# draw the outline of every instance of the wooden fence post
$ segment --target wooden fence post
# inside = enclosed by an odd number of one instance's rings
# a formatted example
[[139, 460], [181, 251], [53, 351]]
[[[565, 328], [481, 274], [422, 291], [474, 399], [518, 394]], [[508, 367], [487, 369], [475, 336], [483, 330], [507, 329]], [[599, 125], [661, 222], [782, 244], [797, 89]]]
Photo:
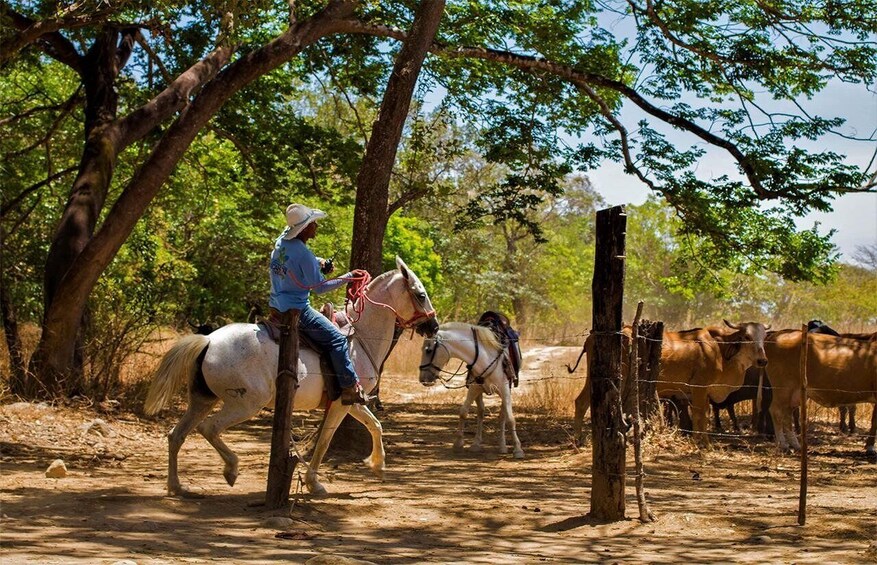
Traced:
[[652, 322], [644, 319], [640, 324], [638, 350], [641, 361], [639, 366], [638, 379], [640, 398], [640, 413], [643, 417], [647, 428], [651, 427], [651, 421], [656, 415], [660, 415], [660, 403], [658, 398], [656, 386], [660, 369], [660, 361], [663, 331], [663, 322]]
[[290, 455], [291, 423], [293, 402], [298, 384], [298, 362], [299, 350], [298, 325], [300, 310], [294, 309], [282, 314], [282, 332], [289, 332], [289, 339], [280, 338], [281, 345], [278, 362], [278, 375], [276, 381], [275, 401], [268, 475], [266, 493], [266, 506], [270, 509], [277, 509], [288, 504], [293, 473], [298, 461], [296, 456]]
[[808, 425], [807, 408], [808, 396], [807, 385], [807, 360], [809, 336], [808, 328], [805, 323], [802, 327], [802, 345], [800, 357], [801, 395], [801, 406], [800, 410], [801, 414], [800, 422], [801, 434], [801, 472], [799, 498], [798, 519], [798, 524], [802, 526], [806, 523], [806, 508], [808, 473], [808, 438], [807, 429]]
[[592, 284], [594, 356], [589, 361], [592, 387], [591, 402], [592, 426], [592, 482], [590, 516], [600, 521], [617, 521], [625, 519], [625, 481], [626, 429], [623, 419], [621, 400], [622, 342], [622, 315], [625, 255], [626, 216], [623, 205], [599, 211], [596, 216], [596, 242], [594, 275]]
[[645, 365], [641, 363], [640, 350], [640, 328], [645, 329], [646, 325], [640, 322], [643, 305], [641, 300], [638, 305], [632, 328], [631, 343], [631, 357], [629, 373], [626, 378], [632, 382], [633, 392], [633, 412], [629, 415], [633, 423], [633, 436], [635, 467], [635, 488], [641, 522], [650, 522], [655, 520], [654, 514], [649, 510], [644, 489], [644, 467], [642, 457], [642, 427], [640, 388], [641, 381], [640, 376], [641, 368]]

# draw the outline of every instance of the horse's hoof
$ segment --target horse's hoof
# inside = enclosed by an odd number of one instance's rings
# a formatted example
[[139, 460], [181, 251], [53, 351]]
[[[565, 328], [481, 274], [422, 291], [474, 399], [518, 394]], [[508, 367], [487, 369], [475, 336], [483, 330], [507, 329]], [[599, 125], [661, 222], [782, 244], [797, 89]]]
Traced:
[[316, 482], [308, 488], [312, 495], [316, 496], [325, 495], [329, 493], [324, 486], [320, 482]]
[[373, 458], [370, 456], [362, 460], [363, 462], [372, 472], [380, 481], [384, 479], [385, 464], [377, 465], [373, 463]]
[[238, 472], [227, 472], [229, 473], [224, 473], [225, 480], [226, 480], [229, 486], [233, 487], [235, 483], [238, 476]]
[[524, 452], [521, 450], [516, 450], [513, 455], [515, 459], [523, 459], [524, 457]]
[[168, 496], [174, 497], [178, 497], [186, 499], [201, 499], [206, 498], [204, 494], [192, 492], [182, 487], [183, 486], [172, 487], [168, 486]]
[[472, 444], [469, 448], [470, 452], [476, 453], [480, 453], [483, 452], [483, 447], [479, 444]]
[[455, 452], [459, 452], [463, 451], [464, 447], [464, 445], [462, 441], [458, 441], [453, 444], [453, 449]]

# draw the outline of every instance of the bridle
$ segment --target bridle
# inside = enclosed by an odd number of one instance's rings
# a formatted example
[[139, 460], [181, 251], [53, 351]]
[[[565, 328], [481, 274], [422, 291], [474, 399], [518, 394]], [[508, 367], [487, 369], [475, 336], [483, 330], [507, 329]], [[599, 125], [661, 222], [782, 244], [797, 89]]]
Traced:
[[429, 361], [426, 363], [419, 365], [419, 370], [422, 371], [428, 368], [433, 370], [437, 373], [449, 373], [442, 368], [434, 364], [436, 355], [439, 347], [443, 347], [450, 357], [451, 355], [450, 351], [437, 334], [434, 338], [434, 344]]
[[388, 309], [393, 313], [396, 319], [396, 326], [405, 329], [415, 328], [425, 322], [436, 317], [436, 313], [434, 309], [427, 311], [422, 311], [422, 305], [418, 303], [410, 290], [406, 288], [406, 293], [411, 301], [414, 311], [414, 315], [408, 319], [403, 318], [395, 308], [391, 305], [373, 300], [366, 292], [366, 288], [371, 279], [367, 272], [362, 271], [362, 274], [356, 273], [357, 281], [356, 288], [348, 291], [348, 298], [353, 305], [354, 313], [361, 315], [362, 309], [358, 304], [362, 304], [359, 299], [365, 300], [374, 305]]
[[[419, 370], [431, 369], [446, 387], [448, 382], [455, 376], [462, 374], [460, 370], [465, 363], [467, 371], [466, 387], [473, 381], [479, 384], [483, 384], [483, 376], [487, 373], [491, 371], [504, 354], [505, 350], [501, 346], [495, 358], [491, 361], [483, 371], [476, 375], [473, 374], [474, 367], [480, 356], [479, 340], [474, 326], [471, 330], [475, 347], [474, 357], [471, 363], [467, 363], [463, 360], [457, 370], [453, 372], [447, 371], [442, 368], [435, 365], [435, 358], [439, 347], [444, 348], [450, 358], [451, 353], [438, 334], [434, 337], [434, 344], [429, 361], [420, 365]], [[446, 378], [440, 376], [444, 374], [451, 375]]]
[[397, 310], [390, 305], [372, 300], [366, 293], [362, 295], [367, 301], [377, 306], [383, 307], [392, 311], [396, 318], [396, 325], [403, 329], [409, 329], [414, 328], [427, 321], [436, 317], [436, 313], [434, 309], [427, 311], [420, 311], [419, 305], [410, 291], [407, 291], [408, 296], [411, 301], [414, 308], [414, 315], [407, 320], [402, 317]]

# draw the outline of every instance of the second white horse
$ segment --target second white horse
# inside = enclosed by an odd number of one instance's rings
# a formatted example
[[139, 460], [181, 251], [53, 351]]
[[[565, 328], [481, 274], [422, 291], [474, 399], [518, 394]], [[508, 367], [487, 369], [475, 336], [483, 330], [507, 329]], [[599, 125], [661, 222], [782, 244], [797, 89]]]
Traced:
[[477, 423], [476, 434], [471, 449], [481, 450], [484, 409], [483, 394], [499, 394], [501, 400], [499, 452], [503, 454], [507, 453], [506, 436], [506, 424], [510, 429], [514, 444], [514, 458], [523, 458], [524, 453], [517, 435], [511, 400], [511, 384], [503, 368], [503, 359], [509, 354], [492, 331], [486, 327], [463, 323], [451, 322], [440, 326], [437, 335], [424, 339], [420, 368], [420, 382], [426, 386], [433, 386], [439, 379], [445, 365], [453, 358], [464, 361], [469, 371], [467, 395], [460, 409], [460, 420], [458, 437], [454, 445], [455, 449], [462, 449], [464, 442], [463, 438], [465, 421], [473, 401], [477, 402]]

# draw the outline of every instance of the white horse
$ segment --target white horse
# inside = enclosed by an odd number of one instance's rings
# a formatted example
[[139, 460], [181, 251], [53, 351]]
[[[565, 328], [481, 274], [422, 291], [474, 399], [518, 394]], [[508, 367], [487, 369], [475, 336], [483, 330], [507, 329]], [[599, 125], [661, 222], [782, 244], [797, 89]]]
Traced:
[[514, 458], [524, 458], [524, 453], [516, 432], [515, 419], [512, 411], [511, 384], [503, 368], [503, 360], [508, 354], [494, 333], [488, 327], [452, 322], [440, 326], [437, 335], [424, 339], [420, 368], [420, 382], [426, 386], [432, 386], [439, 379], [444, 367], [452, 357], [465, 362], [469, 371], [467, 396], [460, 409], [460, 421], [458, 435], [453, 448], [463, 449], [464, 424], [473, 400], [477, 403], [477, 425], [475, 438], [470, 449], [480, 451], [481, 447], [484, 412], [483, 395], [498, 393], [501, 399], [499, 450], [501, 454], [507, 453], [506, 436], [506, 426], [508, 422], [514, 443]]
[[[178, 453], [187, 435], [196, 428], [219, 453], [225, 463], [224, 476], [229, 485], [233, 486], [238, 475], [238, 458], [220, 438], [220, 434], [229, 427], [250, 419], [264, 407], [273, 405], [278, 361], [278, 346], [259, 325], [235, 323], [227, 325], [208, 335], [192, 335], [181, 338], [162, 360], [150, 389], [145, 405], [146, 414], [154, 414], [164, 406], [181, 384], [187, 383], [189, 392], [188, 409], [174, 428], [169, 432], [168, 491], [170, 495], [189, 495], [179, 482], [177, 466]], [[359, 316], [350, 304], [348, 312], [355, 330], [350, 343], [350, 356], [364, 390], [369, 393], [377, 384], [380, 364], [388, 354], [396, 324], [433, 335], [438, 328], [434, 309], [422, 283], [398, 256], [397, 269], [378, 276], [366, 287], [364, 297], [358, 301]], [[328, 407], [310, 463], [307, 468], [305, 483], [311, 493], [321, 494], [327, 491], [318, 480], [317, 472], [335, 431], [348, 412], [367, 427], [372, 437], [372, 452], [365, 462], [378, 477], [384, 476], [385, 460], [381, 424], [364, 405], [346, 406], [335, 400]], [[293, 403], [293, 410], [313, 410], [324, 406], [324, 377], [321, 373], [318, 354], [311, 350], [301, 348], [298, 366], [298, 384]], [[220, 410], [208, 417], [212, 409], [221, 400], [223, 404]]]

